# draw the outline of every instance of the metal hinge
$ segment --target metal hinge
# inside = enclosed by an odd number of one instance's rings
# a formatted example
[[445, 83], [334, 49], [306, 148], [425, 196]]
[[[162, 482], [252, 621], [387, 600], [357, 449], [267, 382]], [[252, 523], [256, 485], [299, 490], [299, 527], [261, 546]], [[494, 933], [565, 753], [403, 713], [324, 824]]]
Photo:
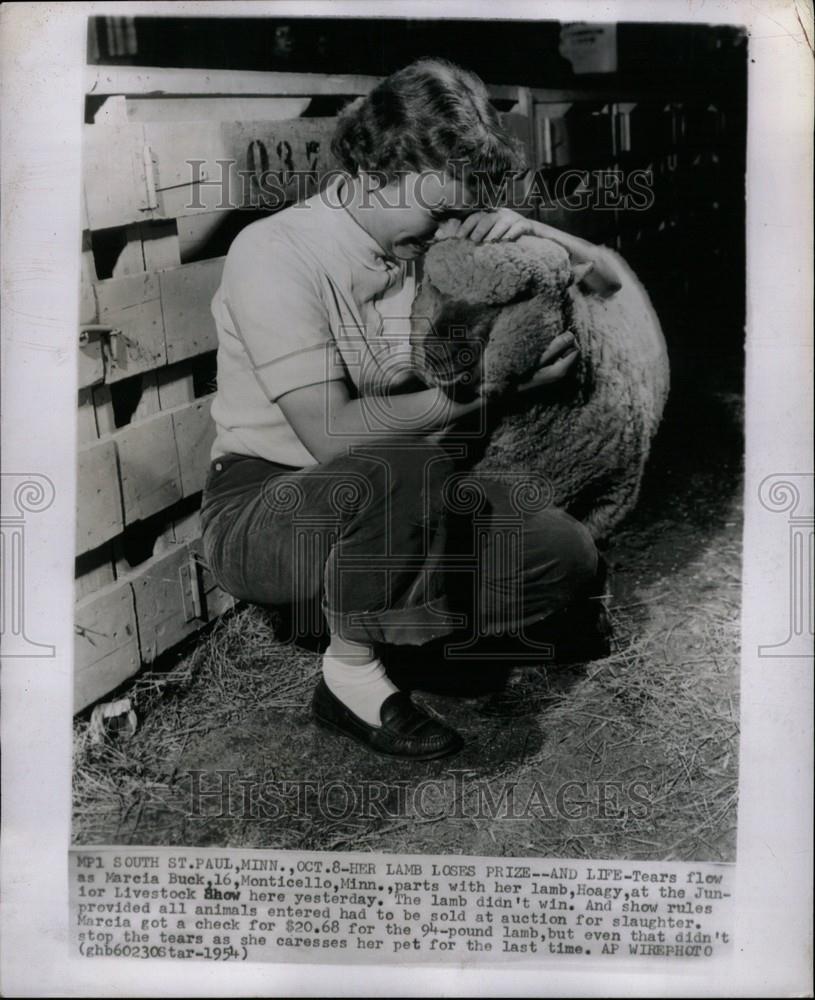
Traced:
[[127, 339], [122, 330], [101, 324], [89, 324], [80, 326], [79, 341], [80, 348], [99, 341], [105, 359], [119, 365], [125, 364], [127, 349]]

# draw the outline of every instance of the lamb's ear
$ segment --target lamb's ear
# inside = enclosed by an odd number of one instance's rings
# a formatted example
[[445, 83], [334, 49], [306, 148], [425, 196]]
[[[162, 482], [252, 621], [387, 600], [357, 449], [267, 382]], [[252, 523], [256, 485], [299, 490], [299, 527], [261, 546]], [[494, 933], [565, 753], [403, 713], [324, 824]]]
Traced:
[[432, 246], [425, 258], [425, 273], [440, 292], [454, 300], [471, 304], [497, 305], [513, 301], [532, 289], [537, 277], [537, 268], [524, 247], [508, 240], [477, 244], [468, 239], [454, 237], [438, 241]]

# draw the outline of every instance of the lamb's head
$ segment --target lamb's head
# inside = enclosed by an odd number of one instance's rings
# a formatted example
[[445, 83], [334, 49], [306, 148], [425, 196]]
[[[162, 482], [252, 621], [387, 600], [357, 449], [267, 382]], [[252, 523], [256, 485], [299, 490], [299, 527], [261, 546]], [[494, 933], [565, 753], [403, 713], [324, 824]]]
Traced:
[[453, 398], [466, 398], [477, 391], [484, 396], [496, 396], [533, 373], [539, 365], [540, 356], [554, 337], [570, 327], [571, 301], [567, 289], [577, 279], [565, 250], [558, 244], [542, 238], [523, 237], [515, 241], [500, 241], [479, 244], [467, 239], [450, 238], [435, 243], [425, 257], [424, 276], [413, 305], [411, 328], [414, 362], [427, 383], [441, 387]]

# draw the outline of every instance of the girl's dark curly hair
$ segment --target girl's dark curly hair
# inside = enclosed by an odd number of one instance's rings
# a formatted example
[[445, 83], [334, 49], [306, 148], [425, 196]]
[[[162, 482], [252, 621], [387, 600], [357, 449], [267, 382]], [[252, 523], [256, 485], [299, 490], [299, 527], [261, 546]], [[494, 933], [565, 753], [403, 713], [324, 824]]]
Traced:
[[499, 114], [491, 104], [485, 85], [476, 75], [442, 59], [424, 58], [383, 79], [368, 95], [351, 103], [340, 113], [331, 146], [332, 152], [344, 169], [354, 176], [360, 169], [375, 174], [390, 182], [406, 171], [447, 170], [453, 165], [471, 186], [477, 178], [487, 176], [494, 185], [526, 168], [522, 144], [504, 128]]

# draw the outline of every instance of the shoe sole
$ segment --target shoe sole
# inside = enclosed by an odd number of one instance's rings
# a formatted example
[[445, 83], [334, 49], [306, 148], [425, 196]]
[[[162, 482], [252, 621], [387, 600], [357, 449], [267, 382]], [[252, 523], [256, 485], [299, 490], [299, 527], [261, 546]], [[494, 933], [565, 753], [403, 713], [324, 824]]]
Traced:
[[372, 746], [362, 737], [350, 732], [331, 721], [320, 716], [314, 711], [311, 716], [317, 724], [326, 729], [355, 741], [363, 746], [370, 752], [382, 757], [399, 760], [423, 761], [441, 758], [459, 753], [464, 748], [463, 740], [460, 745], [427, 752], [423, 754], [409, 755], [388, 752]]

